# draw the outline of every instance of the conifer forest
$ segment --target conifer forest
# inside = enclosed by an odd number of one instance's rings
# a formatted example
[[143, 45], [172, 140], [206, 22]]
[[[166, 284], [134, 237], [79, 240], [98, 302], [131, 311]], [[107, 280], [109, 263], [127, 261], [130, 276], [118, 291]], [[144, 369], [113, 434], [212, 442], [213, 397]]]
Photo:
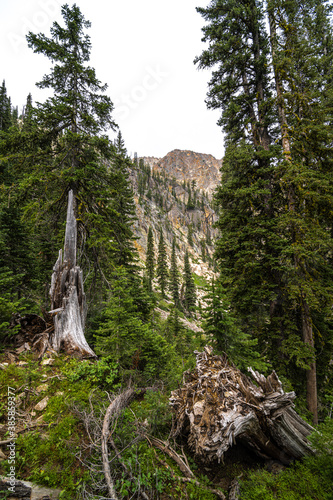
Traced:
[[48, 33], [29, 32], [25, 42], [37, 58], [47, 58], [50, 69], [35, 86], [48, 90], [49, 98], [36, 103], [32, 88], [21, 111], [12, 98], [5, 74], [0, 74], [0, 499], [78, 500], [183, 499], [208, 500], [333, 500], [333, 5], [325, 0], [210, 0], [208, 6], [195, 8], [202, 23], [203, 51], [192, 61], [196, 68], [207, 71], [206, 107], [220, 112], [217, 125], [223, 133], [225, 152], [222, 160], [188, 151], [174, 150], [163, 159], [129, 156], [125, 138], [114, 118], [114, 105], [106, 84], [98, 79], [99, 68], [90, 67], [92, 43], [89, 33], [91, 24], [77, 4], [61, 6], [61, 22], [52, 22]]

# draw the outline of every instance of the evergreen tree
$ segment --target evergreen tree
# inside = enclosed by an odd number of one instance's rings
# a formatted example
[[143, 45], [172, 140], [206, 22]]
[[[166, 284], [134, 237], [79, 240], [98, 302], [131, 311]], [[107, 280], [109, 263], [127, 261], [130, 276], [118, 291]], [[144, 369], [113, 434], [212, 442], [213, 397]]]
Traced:
[[33, 121], [33, 109], [32, 96], [30, 92], [27, 97], [26, 105], [25, 105], [23, 113], [23, 127], [21, 127], [25, 130], [29, 130], [32, 125]]
[[192, 191], [190, 185], [188, 188], [188, 198], [186, 206], [186, 209], [191, 210], [195, 208], [194, 200], [192, 198]]
[[243, 332], [241, 322], [230, 309], [230, 304], [228, 301], [227, 294], [220, 280], [216, 281], [212, 280], [211, 285], [207, 287], [204, 299], [206, 306], [203, 312], [203, 327], [206, 333], [212, 335], [217, 343], [218, 350], [227, 354], [231, 360], [244, 370], [249, 366], [255, 367], [255, 369], [262, 371], [267, 367], [264, 359], [260, 359], [260, 355], [257, 351], [257, 339], [252, 339], [250, 335]]
[[194, 280], [192, 275], [191, 268], [189, 260], [189, 254], [187, 249], [184, 258], [184, 270], [183, 274], [184, 286], [184, 302], [186, 311], [190, 314], [195, 310], [196, 298], [196, 290]]
[[193, 225], [192, 223], [188, 225], [187, 241], [190, 246], [193, 247], [194, 243], [193, 242]]
[[125, 146], [125, 142], [123, 138], [120, 130], [119, 129], [115, 143], [115, 145], [117, 153], [125, 157], [127, 156], [127, 150]]
[[16, 195], [26, 202], [25, 213], [40, 226], [39, 233], [43, 232], [42, 226], [58, 236], [65, 218], [68, 190], [73, 189], [75, 197], [75, 211], [78, 224], [78, 242], [80, 266], [93, 270], [89, 278], [95, 282], [97, 276], [106, 276], [107, 268], [113, 265], [128, 265], [136, 257], [132, 243], [133, 235], [131, 227], [135, 214], [133, 195], [128, 176], [131, 163], [123, 151], [117, 150], [104, 133], [110, 128], [115, 130], [115, 124], [111, 116], [113, 105], [109, 97], [105, 95], [106, 86], [97, 79], [94, 69], [87, 65], [91, 49], [90, 37], [83, 32], [91, 25], [86, 20], [75, 3], [71, 8], [67, 5], [62, 6], [63, 26], [54, 21], [50, 39], [43, 34], [28, 33], [28, 45], [37, 53], [46, 55], [54, 64], [50, 72], [36, 85], [40, 88], [51, 88], [54, 94], [44, 103], [38, 103], [33, 112], [34, 126], [28, 130], [24, 127], [2, 144], [2, 153], [8, 158], [13, 157], [13, 169], [23, 178]]
[[160, 235], [158, 247], [158, 253], [156, 273], [157, 280], [163, 297], [166, 297], [166, 292], [168, 284], [168, 268], [166, 248], [164, 240], [162, 228], [160, 231]]
[[170, 275], [169, 288], [171, 292], [175, 307], [179, 307], [180, 305], [179, 289], [180, 285], [180, 277], [177, 265], [176, 254], [176, 240], [174, 236], [172, 246], [171, 260], [170, 269]]
[[150, 225], [148, 232], [147, 240], [146, 261], [146, 269], [148, 284], [148, 290], [152, 292], [152, 282], [154, 278], [155, 270], [155, 255], [154, 246], [153, 233]]
[[11, 126], [12, 120], [11, 101], [9, 97], [7, 95], [7, 91], [5, 83], [4, 79], [0, 88], [0, 131], [6, 131]]
[[[209, 48], [196, 60], [202, 68], [216, 67], [209, 85], [208, 106], [223, 110], [219, 123], [226, 133], [226, 152], [223, 164], [223, 175], [216, 199], [220, 215], [218, 224], [220, 235], [216, 250], [221, 276], [228, 288], [231, 306], [242, 321], [244, 330], [257, 338], [262, 349], [268, 349], [275, 367], [301, 386], [303, 379], [300, 369], [307, 370], [307, 406], [316, 418], [316, 373], [313, 328], [322, 324], [330, 303], [329, 294], [333, 281], [328, 265], [332, 231], [327, 212], [332, 205], [332, 186], [327, 179], [331, 170], [331, 133], [328, 124], [331, 120], [331, 72], [329, 62], [333, 57], [331, 28], [325, 3], [310, 0], [305, 2], [272, 0], [268, 2], [268, 19], [266, 24], [263, 3], [252, 0], [239, 2], [214, 0], [207, 9], [198, 9], [208, 23], [203, 29], [205, 40], [210, 42]], [[329, 338], [322, 338], [323, 343], [329, 348]], [[267, 23], [270, 27], [269, 36], [266, 27]]]

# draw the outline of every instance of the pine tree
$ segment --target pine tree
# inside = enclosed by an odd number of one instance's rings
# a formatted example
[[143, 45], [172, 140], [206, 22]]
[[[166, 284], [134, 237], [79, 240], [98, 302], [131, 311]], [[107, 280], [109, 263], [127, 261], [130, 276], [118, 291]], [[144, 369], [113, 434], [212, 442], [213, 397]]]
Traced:
[[125, 157], [127, 156], [127, 150], [125, 146], [125, 142], [123, 138], [120, 130], [119, 129], [115, 143], [115, 145], [117, 153]]
[[163, 297], [166, 297], [166, 292], [168, 284], [168, 268], [166, 248], [164, 240], [162, 228], [160, 231], [160, 235], [158, 247], [158, 253], [156, 273], [157, 280]]
[[75, 212], [78, 223], [78, 246], [81, 267], [93, 269], [89, 279], [96, 281], [97, 276], [106, 276], [107, 268], [115, 265], [128, 265], [135, 257], [131, 225], [135, 217], [135, 207], [128, 173], [131, 166], [130, 160], [125, 157], [124, 151], [117, 151], [104, 132], [116, 127], [111, 115], [113, 108], [111, 100], [105, 93], [106, 87], [97, 78], [94, 69], [88, 65], [91, 48], [90, 37], [84, 33], [90, 26], [77, 6], [63, 5], [62, 12], [64, 27], [54, 21], [49, 38], [43, 34], [28, 33], [28, 45], [37, 53], [45, 55], [55, 63], [50, 72], [36, 85], [40, 88], [50, 88], [54, 94], [44, 103], [38, 103], [33, 112], [34, 126], [28, 130], [24, 127], [2, 144], [2, 153], [8, 157], [14, 156], [13, 170], [24, 178], [16, 194], [26, 201], [25, 213], [40, 226], [39, 233], [43, 232], [42, 225], [50, 232], [58, 235], [65, 217], [67, 202], [67, 192], [72, 188], [75, 196]]
[[177, 265], [176, 254], [176, 240], [174, 236], [172, 246], [171, 260], [170, 269], [170, 276], [169, 287], [175, 307], [179, 307], [180, 305], [179, 289], [180, 285], [180, 278], [178, 269]]
[[186, 250], [184, 258], [184, 269], [183, 273], [184, 289], [184, 303], [186, 311], [190, 314], [195, 310], [196, 300], [196, 289], [190, 266], [188, 249]]
[[10, 99], [7, 95], [7, 91], [4, 79], [0, 88], [0, 131], [7, 131], [10, 126], [11, 126], [12, 122], [11, 100]]
[[246, 369], [251, 366], [258, 370], [262, 370], [266, 367], [264, 359], [260, 359], [260, 355], [257, 351], [257, 339], [252, 339], [251, 336], [243, 331], [241, 326], [241, 322], [230, 309], [230, 305], [227, 294], [220, 280], [215, 281], [214, 278], [207, 288], [204, 298], [206, 306], [202, 314], [204, 319], [203, 323], [203, 327], [206, 333], [212, 335], [217, 343], [218, 350], [227, 353], [231, 360], [241, 368]]
[[193, 242], [193, 225], [192, 223], [188, 225], [187, 241], [190, 246], [193, 247], [194, 243]]
[[[307, 371], [307, 393], [308, 407], [316, 419], [316, 384], [315, 349], [312, 329], [324, 324], [325, 311], [330, 302], [328, 292], [333, 282], [328, 263], [332, 232], [327, 210], [332, 204], [332, 188], [327, 179], [332, 169], [329, 124], [332, 110], [330, 61], [333, 57], [331, 28], [325, 3], [314, 1], [303, 2], [272, 0], [268, 2], [269, 34], [267, 33], [263, 3], [252, 0], [239, 2], [214, 0], [207, 9], [198, 9], [208, 23], [203, 29], [205, 40], [211, 44], [196, 61], [203, 68], [216, 67], [209, 85], [208, 106], [223, 110], [219, 123], [226, 133], [226, 152], [223, 164], [223, 175], [216, 199], [220, 215], [218, 225], [220, 233], [216, 251], [222, 278], [229, 286], [228, 291], [231, 305], [242, 320], [246, 331], [258, 339], [263, 350], [269, 346], [270, 356], [279, 370], [301, 386], [302, 382], [301, 367]], [[328, 338], [323, 342], [329, 346]]]
[[155, 255], [154, 246], [153, 233], [150, 225], [148, 232], [147, 240], [146, 261], [146, 269], [148, 284], [148, 290], [152, 292], [152, 282], [154, 278], [155, 272]]

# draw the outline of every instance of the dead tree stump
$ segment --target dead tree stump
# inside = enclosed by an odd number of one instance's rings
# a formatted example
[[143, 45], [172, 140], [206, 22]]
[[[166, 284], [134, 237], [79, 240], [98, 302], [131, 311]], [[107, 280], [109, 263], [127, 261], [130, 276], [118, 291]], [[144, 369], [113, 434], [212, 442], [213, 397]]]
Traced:
[[58, 352], [62, 350], [69, 354], [80, 358], [87, 357], [97, 357], [86, 341], [84, 334], [85, 323], [87, 311], [86, 298], [84, 291], [83, 276], [82, 270], [76, 264], [77, 229], [74, 208], [74, 200], [73, 191], [71, 190], [68, 197], [68, 204], [64, 250], [64, 254], [60, 249], [58, 258], [53, 269], [50, 292], [51, 302], [51, 312], [54, 316], [54, 331], [50, 336], [49, 341], [51, 348]]
[[195, 372], [185, 372], [183, 378], [183, 387], [171, 393], [170, 404], [174, 411], [176, 426], [173, 432], [173, 437], [183, 433], [187, 434], [189, 446], [206, 462], [217, 458], [219, 462], [226, 451], [240, 441], [261, 457], [267, 459], [276, 459], [285, 464], [315, 452], [310, 446], [307, 437], [314, 429], [299, 417], [293, 408], [294, 392], [285, 393], [278, 377], [274, 371], [267, 378], [250, 368], [248, 369], [254, 381], [227, 362], [227, 357], [213, 356], [213, 348], [206, 346], [203, 352], [196, 352], [197, 363]]

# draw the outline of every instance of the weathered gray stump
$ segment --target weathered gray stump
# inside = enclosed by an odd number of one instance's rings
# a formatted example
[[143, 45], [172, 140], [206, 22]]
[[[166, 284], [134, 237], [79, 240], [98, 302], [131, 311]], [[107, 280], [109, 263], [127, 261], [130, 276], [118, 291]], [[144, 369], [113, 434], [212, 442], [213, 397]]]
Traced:
[[267, 378], [250, 368], [248, 368], [254, 382], [229, 363], [226, 358], [212, 355], [212, 348], [206, 346], [202, 353], [196, 352], [197, 361], [196, 370], [192, 372], [184, 372], [183, 387], [171, 393], [170, 404], [174, 410], [176, 426], [173, 436], [183, 433], [187, 434], [189, 446], [204, 460], [221, 459], [226, 451], [239, 441], [253, 450], [256, 454], [266, 459], [274, 458], [285, 464], [314, 452], [306, 437], [315, 430], [298, 416], [293, 408], [294, 392], [287, 393], [283, 391], [281, 382], [274, 371]]
[[71, 190], [68, 197], [68, 203], [64, 251], [62, 256], [62, 250], [59, 251], [59, 256], [53, 269], [50, 292], [51, 302], [51, 313], [54, 314], [54, 333], [51, 334], [49, 341], [51, 348], [58, 352], [61, 350], [80, 358], [87, 357], [97, 357], [86, 341], [84, 334], [85, 323], [87, 311], [86, 298], [84, 291], [83, 276], [82, 270], [76, 264], [77, 229], [74, 208], [74, 200], [73, 191]]

